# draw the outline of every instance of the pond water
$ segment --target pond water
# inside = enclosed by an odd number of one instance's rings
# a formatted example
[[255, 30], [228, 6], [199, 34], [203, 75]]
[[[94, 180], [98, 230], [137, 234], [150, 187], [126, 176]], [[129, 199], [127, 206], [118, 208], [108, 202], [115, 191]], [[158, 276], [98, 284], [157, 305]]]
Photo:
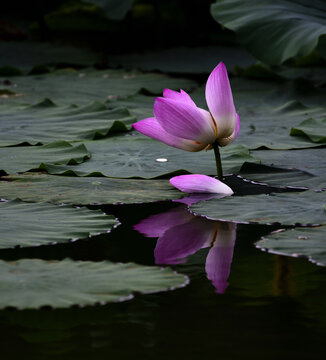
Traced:
[[326, 269], [315, 265], [304, 258], [294, 258], [271, 254], [253, 246], [262, 236], [277, 229], [277, 225], [271, 226], [223, 223], [195, 217], [184, 210], [184, 205], [174, 202], [161, 202], [157, 204], [102, 206], [102, 210], [118, 217], [121, 223], [111, 233], [71, 243], [20, 249], [0, 250], [0, 259], [13, 260], [24, 258], [35, 258], [59, 260], [68, 257], [77, 260], [132, 262], [153, 266], [157, 263], [172, 264], [173, 269], [188, 276], [191, 282], [185, 287], [171, 291], [145, 295], [137, 294], [129, 301], [101, 306], [53, 310], [48, 308], [21, 311], [5, 310], [0, 312], [1, 355], [3, 359], [111, 359], [154, 359], [179, 358], [196, 359], [200, 357], [224, 359], [320, 359], [324, 349], [324, 337], [326, 333], [326, 311], [325, 307], [326, 283]]

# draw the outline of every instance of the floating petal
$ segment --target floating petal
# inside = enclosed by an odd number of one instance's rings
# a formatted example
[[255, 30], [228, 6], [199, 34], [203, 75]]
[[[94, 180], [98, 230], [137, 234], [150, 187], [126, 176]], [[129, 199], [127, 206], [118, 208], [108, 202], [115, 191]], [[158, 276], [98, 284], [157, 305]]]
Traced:
[[227, 195], [232, 195], [233, 193], [232, 189], [228, 186], [215, 178], [204, 175], [197, 174], [189, 175], [183, 175], [174, 177], [170, 179], [170, 183], [181, 191], [183, 192], [194, 193], [198, 192], [201, 193], [215, 193]]

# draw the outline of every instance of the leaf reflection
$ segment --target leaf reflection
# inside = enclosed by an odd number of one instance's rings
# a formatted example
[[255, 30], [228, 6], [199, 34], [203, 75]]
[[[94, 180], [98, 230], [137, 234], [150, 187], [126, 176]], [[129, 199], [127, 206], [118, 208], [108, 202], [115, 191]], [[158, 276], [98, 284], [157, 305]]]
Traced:
[[205, 268], [207, 276], [214, 286], [217, 293], [224, 293], [228, 285], [227, 279], [228, 279], [230, 272], [236, 235], [236, 224], [229, 222], [216, 221], [193, 215], [182, 206], [180, 206], [163, 213], [151, 216], [143, 220], [135, 226], [136, 230], [148, 237], [159, 237], [154, 251], [155, 261], [156, 264], [178, 264], [187, 262], [186, 257], [195, 253], [203, 248], [210, 248], [208, 255], [207, 255]]

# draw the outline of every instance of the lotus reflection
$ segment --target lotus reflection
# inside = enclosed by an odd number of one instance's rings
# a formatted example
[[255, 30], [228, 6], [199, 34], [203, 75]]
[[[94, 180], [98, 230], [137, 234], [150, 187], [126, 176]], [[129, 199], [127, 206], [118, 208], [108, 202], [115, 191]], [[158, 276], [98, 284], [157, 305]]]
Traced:
[[216, 289], [216, 293], [224, 293], [228, 285], [227, 279], [228, 279], [230, 272], [236, 235], [236, 224], [227, 222], [215, 221], [193, 215], [182, 206], [160, 214], [151, 216], [145, 219], [135, 226], [136, 230], [148, 237], [159, 237], [154, 251], [155, 261], [156, 264], [178, 264], [186, 262], [186, 257], [195, 253], [200, 249], [210, 247], [205, 266], [207, 277], [212, 283]]

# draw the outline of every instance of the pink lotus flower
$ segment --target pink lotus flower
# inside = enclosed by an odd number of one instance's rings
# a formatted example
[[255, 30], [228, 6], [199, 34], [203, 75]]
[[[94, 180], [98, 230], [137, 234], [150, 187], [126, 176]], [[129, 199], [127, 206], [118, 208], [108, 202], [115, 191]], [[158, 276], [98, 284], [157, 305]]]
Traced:
[[215, 221], [192, 215], [181, 206], [170, 210], [164, 213], [151, 216], [143, 220], [138, 224], [134, 226], [136, 230], [148, 237], [159, 237], [154, 252], [155, 264], [175, 264], [184, 263], [187, 257], [195, 253], [203, 248], [210, 248], [206, 260], [205, 270], [208, 278], [214, 286], [217, 293], [224, 293], [228, 285], [227, 279], [230, 273], [234, 246], [236, 238], [236, 224], [227, 222]]
[[230, 85], [226, 68], [223, 63], [219, 63], [219, 65], [213, 70], [208, 79], [206, 85], [206, 99], [209, 111], [197, 107], [189, 95], [183, 89], [179, 92], [168, 89], [164, 89], [163, 96], [155, 99], [154, 106], [154, 117], [148, 118], [133, 124], [134, 129], [148, 136], [156, 139], [170, 146], [189, 151], [199, 151], [205, 148], [210, 150], [214, 145], [224, 146], [233, 141], [238, 135], [240, 127], [240, 119], [235, 109]]

